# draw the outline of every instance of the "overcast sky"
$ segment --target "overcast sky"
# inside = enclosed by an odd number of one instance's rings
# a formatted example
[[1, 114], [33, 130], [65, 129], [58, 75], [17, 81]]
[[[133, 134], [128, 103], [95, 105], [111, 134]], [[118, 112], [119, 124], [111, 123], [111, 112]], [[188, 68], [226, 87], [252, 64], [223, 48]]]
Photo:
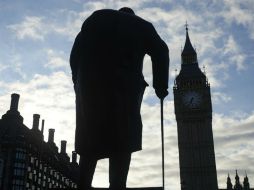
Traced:
[[[165, 133], [166, 190], [173, 190], [180, 189], [177, 137], [172, 88], [175, 77], [180, 68], [181, 50], [185, 41], [185, 24], [188, 20], [190, 38], [197, 51], [200, 69], [204, 66], [211, 88], [213, 108], [213, 127], [219, 187], [226, 187], [226, 178], [229, 171], [234, 183], [234, 170], [238, 169], [242, 181], [246, 169], [250, 180], [250, 185], [254, 186], [254, 98], [253, 82], [254, 64], [253, 60], [254, 56], [254, 0], [248, 0], [177, 0], [100, 0], [45, 0], [41, 1], [27, 0], [0, 0], [0, 115], [4, 114], [9, 108], [11, 93], [19, 93], [21, 97], [19, 110], [24, 118], [25, 125], [31, 128], [33, 114], [38, 112], [45, 121], [45, 139], [47, 140], [48, 128], [55, 128], [55, 142], [60, 148], [60, 140], [64, 139], [68, 141], [67, 149], [69, 156], [74, 148], [75, 116], [75, 100], [69, 65], [69, 55], [76, 35], [80, 30], [81, 24], [93, 11], [104, 8], [117, 9], [126, 6], [133, 8], [137, 15], [153, 23], [158, 32], [168, 45], [170, 52], [170, 68], [169, 95], [165, 100]], [[159, 102], [155, 95], [152, 87], [151, 62], [149, 57], [145, 57], [144, 70], [145, 77], [150, 86], [146, 91], [142, 107], [143, 127], [143, 151], [134, 154], [128, 180], [128, 186], [161, 186], [160, 118], [160, 111]], [[108, 160], [99, 161], [93, 185], [108, 187]]]

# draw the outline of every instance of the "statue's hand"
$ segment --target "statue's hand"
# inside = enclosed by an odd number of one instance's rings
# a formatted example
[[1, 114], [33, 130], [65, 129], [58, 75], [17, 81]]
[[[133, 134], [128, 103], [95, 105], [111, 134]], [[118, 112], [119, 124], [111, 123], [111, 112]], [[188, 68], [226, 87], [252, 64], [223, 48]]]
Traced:
[[165, 89], [155, 89], [155, 92], [157, 96], [158, 97], [163, 100], [168, 94], [168, 91]]

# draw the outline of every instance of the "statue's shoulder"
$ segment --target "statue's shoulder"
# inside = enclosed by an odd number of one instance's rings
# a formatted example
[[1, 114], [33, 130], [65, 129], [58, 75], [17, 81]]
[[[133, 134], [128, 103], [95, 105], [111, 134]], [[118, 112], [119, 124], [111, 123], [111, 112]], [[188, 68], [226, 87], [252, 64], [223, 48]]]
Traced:
[[101, 10], [97, 10], [93, 12], [91, 16], [95, 16], [109, 14], [118, 14], [118, 11], [117, 10], [109, 9], [99, 9]]

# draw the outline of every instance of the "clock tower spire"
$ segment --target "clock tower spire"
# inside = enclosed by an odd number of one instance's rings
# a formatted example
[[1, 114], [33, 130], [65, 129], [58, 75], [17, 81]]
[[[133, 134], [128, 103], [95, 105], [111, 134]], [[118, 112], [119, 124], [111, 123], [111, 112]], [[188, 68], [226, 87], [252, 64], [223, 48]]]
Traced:
[[186, 39], [184, 48], [181, 55], [182, 59], [182, 64], [194, 64], [198, 62], [197, 59], [197, 54], [191, 43], [188, 32], [188, 25], [186, 22]]
[[205, 74], [200, 69], [198, 63], [197, 54], [190, 41], [188, 26], [186, 23], [186, 39], [184, 47], [181, 54], [181, 68], [180, 72], [176, 77], [173, 92], [174, 90], [174, 98], [175, 112], [177, 124], [178, 136], [179, 157], [180, 171], [180, 181], [184, 181], [184, 185], [181, 186], [181, 190], [218, 190], [216, 167], [215, 158], [212, 125], [212, 109], [210, 89], [210, 85]]

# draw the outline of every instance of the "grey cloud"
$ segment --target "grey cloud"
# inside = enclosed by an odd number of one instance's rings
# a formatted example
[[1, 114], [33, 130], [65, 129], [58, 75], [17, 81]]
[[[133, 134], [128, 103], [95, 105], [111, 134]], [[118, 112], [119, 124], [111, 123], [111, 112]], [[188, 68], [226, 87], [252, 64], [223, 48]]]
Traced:
[[22, 22], [18, 24], [13, 24], [6, 27], [16, 33], [17, 38], [20, 39], [30, 38], [34, 40], [44, 40], [44, 31], [42, 22], [43, 18], [42, 17], [32, 16], [26, 16]]
[[227, 102], [226, 103], [232, 100], [232, 98], [228, 95], [226, 93], [218, 92], [213, 92], [212, 95], [212, 99], [214, 104], [219, 104], [223, 102]]
[[69, 63], [65, 57], [63, 56], [65, 56], [63, 52], [58, 52], [60, 53], [53, 51], [55, 50], [49, 49], [47, 49], [46, 52], [48, 61], [44, 66], [54, 70], [57, 69], [69, 69]]

